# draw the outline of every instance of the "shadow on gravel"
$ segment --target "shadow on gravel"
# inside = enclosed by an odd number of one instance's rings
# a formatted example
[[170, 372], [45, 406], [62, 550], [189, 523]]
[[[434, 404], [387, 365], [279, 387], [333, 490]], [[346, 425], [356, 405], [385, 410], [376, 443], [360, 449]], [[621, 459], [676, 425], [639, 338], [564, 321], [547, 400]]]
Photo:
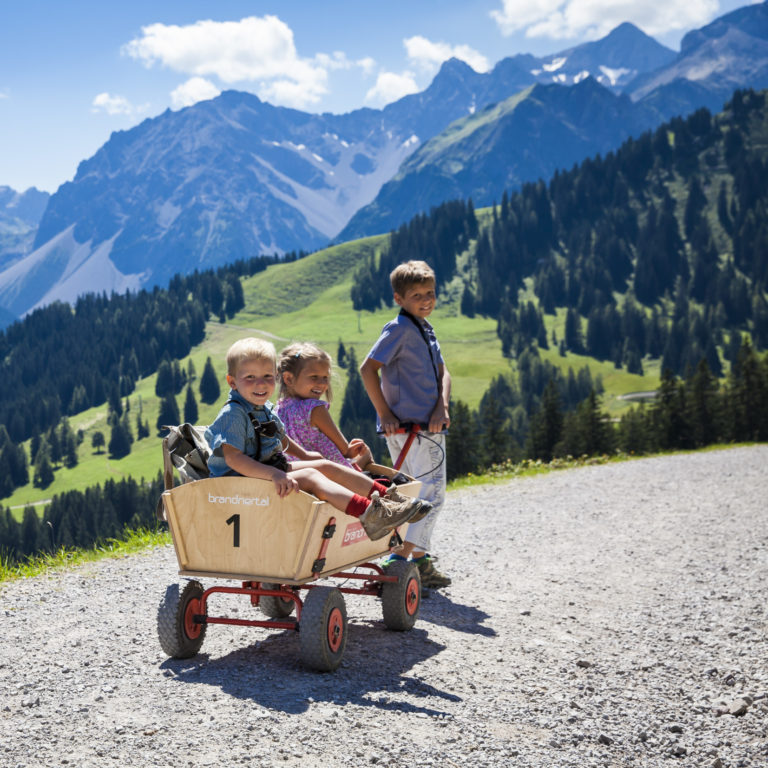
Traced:
[[[167, 660], [160, 668], [172, 674], [178, 683], [212, 686], [233, 697], [251, 701], [267, 709], [296, 715], [307, 711], [312, 703], [325, 702], [342, 706], [349, 703], [386, 710], [438, 715], [446, 713], [434, 706], [435, 699], [456, 702], [462, 699], [452, 692], [435, 687], [408, 674], [412, 668], [444, 650], [444, 646], [430, 639], [426, 631], [417, 627], [409, 632], [387, 631], [381, 622], [350, 623], [348, 640], [342, 664], [335, 672], [324, 674], [307, 670], [301, 663], [297, 632], [279, 631], [250, 646], [238, 649], [217, 659], [202, 653], [190, 660]], [[429, 698], [431, 705], [420, 705], [417, 700]]]
[[419, 620], [446, 627], [455, 631], [489, 637], [495, 637], [497, 633], [492, 627], [483, 626], [483, 622], [491, 616], [476, 607], [454, 603], [447, 597], [439, 592], [432, 590], [429, 598], [422, 601], [419, 616]]

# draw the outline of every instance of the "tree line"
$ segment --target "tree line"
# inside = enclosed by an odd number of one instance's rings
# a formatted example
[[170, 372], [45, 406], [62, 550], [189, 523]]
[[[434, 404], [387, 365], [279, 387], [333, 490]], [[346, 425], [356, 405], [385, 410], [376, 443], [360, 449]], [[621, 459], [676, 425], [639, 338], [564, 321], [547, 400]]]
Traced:
[[53, 497], [42, 518], [32, 506], [25, 507], [21, 522], [17, 521], [9, 509], [0, 511], [0, 557], [12, 565], [30, 556], [72, 548], [91, 548], [110, 539], [119, 537], [129, 528], [154, 527], [157, 523], [155, 515], [158, 499], [163, 490], [162, 477], [159, 473], [156, 479], [148, 483], [129, 478], [118, 481], [111, 480], [83, 491], [70, 491]]

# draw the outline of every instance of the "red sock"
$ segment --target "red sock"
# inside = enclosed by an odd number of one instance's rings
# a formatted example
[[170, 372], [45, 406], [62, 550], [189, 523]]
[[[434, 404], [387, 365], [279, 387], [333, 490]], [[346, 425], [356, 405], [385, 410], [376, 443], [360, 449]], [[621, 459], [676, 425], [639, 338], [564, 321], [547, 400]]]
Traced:
[[364, 514], [370, 504], [370, 500], [357, 494], [353, 494], [352, 498], [349, 502], [345, 510], [346, 514], [358, 518]]
[[374, 492], [378, 492], [380, 496], [384, 496], [387, 491], [387, 487], [380, 483], [376, 481], [372, 481], [372, 487], [368, 495], [369, 499]]

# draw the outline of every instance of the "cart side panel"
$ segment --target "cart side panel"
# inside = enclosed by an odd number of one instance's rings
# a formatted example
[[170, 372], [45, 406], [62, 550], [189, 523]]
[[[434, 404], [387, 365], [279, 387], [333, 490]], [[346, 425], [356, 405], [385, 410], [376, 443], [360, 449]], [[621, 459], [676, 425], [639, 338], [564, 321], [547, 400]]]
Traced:
[[[322, 532], [330, 517], [335, 517], [336, 525], [334, 534], [329, 541], [323, 563], [316, 572], [320, 575], [328, 575], [342, 570], [351, 565], [373, 560], [388, 553], [390, 536], [373, 541], [368, 538], [358, 518], [350, 516], [336, 510], [326, 504], [319, 512], [309, 536], [310, 547], [307, 553], [307, 559], [302, 562], [300, 572], [296, 575], [297, 580], [305, 579], [311, 574], [322, 545]], [[417, 496], [422, 484], [419, 481], [411, 480], [411, 482], [398, 486], [399, 493], [412, 497]], [[369, 465], [366, 469], [389, 476], [395, 473], [391, 468], [377, 465]], [[408, 525], [404, 524], [398, 528], [401, 537], [405, 537]]]
[[[271, 482], [243, 477], [224, 477], [187, 483], [164, 493], [163, 498], [180, 569], [184, 573], [270, 581], [283, 583], [300, 582], [341, 570], [348, 566], [377, 558], [389, 551], [389, 535], [374, 542], [368, 539], [358, 519], [347, 515], [307, 493], [295, 492], [284, 498], [278, 497]], [[399, 487], [400, 492], [409, 496], [416, 496], [422, 484], [413, 481]], [[333, 517], [336, 528], [323, 553], [324, 531]], [[405, 535], [407, 524], [399, 528], [401, 536]]]
[[249, 478], [229, 477], [202, 480], [182, 485], [169, 492], [171, 515], [169, 520], [180, 567], [186, 571], [239, 574], [267, 574], [280, 578], [294, 578], [313, 518], [312, 509], [319, 504], [326, 506], [308, 494], [297, 492], [281, 499], [276, 493], [271, 482]]

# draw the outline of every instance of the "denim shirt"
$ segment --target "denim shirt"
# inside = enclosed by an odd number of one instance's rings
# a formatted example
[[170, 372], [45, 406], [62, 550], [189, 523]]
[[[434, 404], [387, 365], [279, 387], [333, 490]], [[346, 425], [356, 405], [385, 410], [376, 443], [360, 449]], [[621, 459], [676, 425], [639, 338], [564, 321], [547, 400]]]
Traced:
[[[439, 389], [436, 370], [444, 363], [440, 348], [432, 327], [426, 320], [415, 318], [422, 330], [407, 316], [402, 313], [385, 325], [379, 338], [368, 353], [368, 357], [382, 364], [381, 373], [382, 394], [390, 410], [403, 422], [427, 423], [438, 401]], [[377, 416], [377, 428], [382, 427]]]
[[[273, 406], [269, 402], [262, 406], [256, 406], [249, 403], [235, 390], [231, 390], [228, 401], [222, 408], [214, 421], [205, 431], [205, 437], [211, 449], [211, 455], [208, 460], [210, 477], [219, 477], [227, 474], [232, 470], [223, 457], [222, 445], [227, 444], [258, 461], [264, 461], [281, 449], [285, 434], [284, 425], [273, 411]], [[256, 457], [257, 439], [253, 425], [249, 417], [248, 412], [252, 413], [259, 422], [275, 421], [279, 427], [277, 433], [274, 437], [261, 436], [261, 454]]]

